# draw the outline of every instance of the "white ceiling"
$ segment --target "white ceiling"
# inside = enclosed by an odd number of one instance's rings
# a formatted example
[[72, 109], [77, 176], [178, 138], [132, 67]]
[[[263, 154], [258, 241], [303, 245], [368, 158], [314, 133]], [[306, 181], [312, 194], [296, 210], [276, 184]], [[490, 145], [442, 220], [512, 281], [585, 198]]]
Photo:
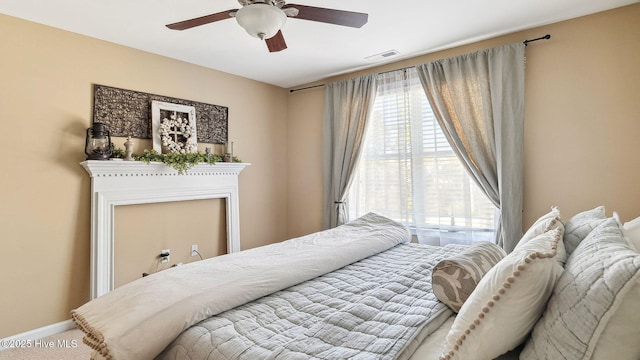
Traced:
[[[239, 7], [237, 0], [0, 0], [0, 13], [44, 24], [248, 78], [288, 88], [344, 73], [501, 35], [634, 3], [639, 0], [459, 0], [437, 1], [411, 0], [294, 0], [290, 3], [368, 13], [369, 21], [360, 29], [289, 18], [282, 30], [289, 49], [276, 53], [269, 53], [264, 42], [249, 36], [232, 18], [183, 31], [170, 30], [164, 25], [171, 23]], [[375, 63], [364, 58], [384, 52], [394, 49], [400, 54]]]

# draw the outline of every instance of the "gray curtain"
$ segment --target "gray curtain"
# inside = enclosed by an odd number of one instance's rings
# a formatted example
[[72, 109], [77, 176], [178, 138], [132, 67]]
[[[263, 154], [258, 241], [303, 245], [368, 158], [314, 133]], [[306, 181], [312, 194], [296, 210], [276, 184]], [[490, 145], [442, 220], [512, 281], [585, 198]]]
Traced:
[[354, 171], [357, 165], [366, 129], [367, 120], [371, 113], [376, 91], [376, 75], [368, 75], [360, 77], [326, 84], [323, 132], [323, 156], [324, 192], [323, 228], [327, 229], [346, 223], [348, 217], [345, 204], [348, 189], [353, 177]]
[[435, 114], [450, 144], [474, 179], [501, 212], [496, 242], [508, 252], [512, 251], [522, 235], [523, 142], [524, 112], [524, 44], [516, 43], [417, 66], [419, 76]]

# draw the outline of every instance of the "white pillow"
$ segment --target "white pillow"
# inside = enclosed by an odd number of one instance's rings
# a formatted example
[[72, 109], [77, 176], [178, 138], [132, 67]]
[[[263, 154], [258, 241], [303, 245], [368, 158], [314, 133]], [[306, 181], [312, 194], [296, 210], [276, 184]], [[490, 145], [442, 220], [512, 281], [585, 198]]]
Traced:
[[624, 235], [628, 238], [635, 250], [640, 251], [640, 217], [635, 219], [628, 222], [624, 223], [623, 228]]
[[560, 210], [555, 206], [551, 208], [551, 211], [543, 215], [535, 221], [533, 225], [530, 226], [516, 246], [516, 249], [521, 245], [527, 242], [541, 234], [545, 232], [561, 226], [563, 226], [560, 216]]
[[619, 215], [616, 211], [613, 211], [613, 217], [616, 221], [622, 231], [625, 238], [629, 244], [632, 249], [639, 251], [640, 241], [640, 217], [630, 221], [623, 224], [621, 219]]
[[597, 343], [591, 360], [636, 360], [640, 359], [640, 345], [637, 344], [640, 337], [640, 281], [636, 281], [629, 293], [624, 296], [618, 308], [607, 323]]
[[569, 257], [582, 240], [586, 238], [592, 230], [606, 220], [605, 209], [604, 205], [576, 214], [565, 223], [564, 244]]
[[[634, 318], [624, 318], [626, 312], [639, 313], [637, 295], [637, 285], [640, 278], [640, 254], [631, 248], [628, 241], [624, 237], [617, 221], [612, 218], [605, 221], [595, 229], [581, 242], [567, 261], [565, 269], [557, 283], [543, 315], [536, 325], [529, 340], [520, 355], [521, 360], [556, 359], [591, 359], [594, 352], [600, 345], [600, 338], [614, 317], [609, 330], [616, 337], [615, 332], [621, 324]], [[616, 345], [607, 345], [610, 353], [601, 355], [600, 359], [628, 359], [616, 354], [624, 354], [624, 349], [628, 349], [627, 355], [634, 359], [633, 352], [638, 345], [639, 335], [633, 335], [635, 340], [629, 343], [619, 339]], [[638, 327], [637, 323], [625, 325]], [[612, 351], [617, 346], [624, 347]], [[626, 303], [631, 298], [631, 304]]]
[[446, 339], [441, 359], [479, 360], [492, 359], [518, 346], [526, 337], [544, 310], [547, 301], [558, 278], [563, 270], [556, 258], [566, 256], [562, 239], [562, 229], [554, 229], [538, 236], [521, 245], [492, 268], [482, 279], [472, 294], [462, 306]]
[[[596, 344], [592, 360], [607, 360], [614, 358], [617, 360], [636, 360], [640, 359], [640, 348], [637, 344], [638, 339], [640, 339], [640, 313], [640, 280], [638, 280], [629, 292], [623, 298], [618, 309], [614, 313], [608, 322]], [[622, 225], [618, 214], [614, 211], [613, 215], [620, 227], [622, 227], [623, 233], [631, 246], [637, 253], [640, 245], [640, 217], [633, 220]]]

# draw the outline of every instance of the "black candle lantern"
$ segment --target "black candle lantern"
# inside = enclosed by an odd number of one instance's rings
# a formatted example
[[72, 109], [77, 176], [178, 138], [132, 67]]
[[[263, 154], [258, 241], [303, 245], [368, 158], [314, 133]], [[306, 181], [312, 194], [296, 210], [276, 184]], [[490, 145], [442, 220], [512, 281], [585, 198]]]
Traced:
[[112, 153], [112, 145], [109, 131], [103, 123], [94, 122], [91, 128], [88, 128], [86, 134], [85, 153], [87, 156], [87, 160], [108, 160]]

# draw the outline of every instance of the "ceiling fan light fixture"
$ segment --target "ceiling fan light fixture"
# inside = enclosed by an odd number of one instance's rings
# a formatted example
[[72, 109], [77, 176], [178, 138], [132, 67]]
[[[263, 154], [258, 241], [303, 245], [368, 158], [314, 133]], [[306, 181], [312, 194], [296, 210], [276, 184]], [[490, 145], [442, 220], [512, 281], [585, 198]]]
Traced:
[[248, 34], [262, 40], [272, 38], [282, 27], [286, 20], [286, 14], [278, 7], [262, 3], [255, 3], [253, 4], [247, 5], [239, 9], [235, 17], [239, 25], [245, 29]]

